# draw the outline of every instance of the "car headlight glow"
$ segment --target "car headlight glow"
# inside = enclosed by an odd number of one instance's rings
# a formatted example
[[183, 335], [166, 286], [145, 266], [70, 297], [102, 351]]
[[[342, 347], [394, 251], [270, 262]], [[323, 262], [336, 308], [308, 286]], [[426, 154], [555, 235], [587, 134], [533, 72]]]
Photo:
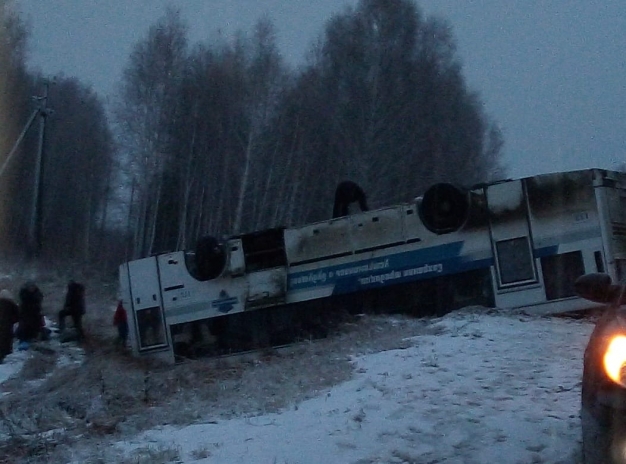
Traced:
[[603, 362], [605, 371], [611, 380], [625, 387], [626, 387], [626, 336], [622, 335], [619, 335], [612, 338], [604, 355]]

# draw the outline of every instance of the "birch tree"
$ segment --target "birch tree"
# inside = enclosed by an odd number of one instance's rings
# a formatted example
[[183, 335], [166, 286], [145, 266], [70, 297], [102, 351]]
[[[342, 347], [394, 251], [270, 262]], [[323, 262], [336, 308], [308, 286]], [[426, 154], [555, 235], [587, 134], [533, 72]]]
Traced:
[[270, 123], [274, 118], [286, 77], [282, 61], [275, 42], [275, 33], [272, 23], [267, 20], [261, 20], [257, 24], [249, 46], [251, 55], [247, 68], [245, 113], [248, 120], [246, 125], [247, 133], [243, 139], [244, 164], [237, 199], [237, 203], [233, 228], [235, 232], [240, 232], [244, 222], [244, 202], [248, 192], [248, 206], [251, 211], [247, 225], [250, 229], [262, 222], [254, 217], [254, 210], [267, 211], [267, 197], [277, 173], [278, 166], [274, 163], [272, 147], [267, 144], [265, 139], [270, 129]]
[[336, 182], [346, 177], [361, 183], [369, 194], [374, 206], [409, 200], [435, 182], [467, 180], [471, 166], [484, 178], [490, 171], [488, 164], [495, 162], [496, 154], [486, 156], [489, 128], [493, 126], [480, 109], [479, 98], [467, 89], [450, 27], [440, 19], [424, 19], [418, 7], [411, 0], [361, 0], [357, 5], [334, 17], [328, 24], [310, 63], [319, 84], [311, 86], [317, 91], [308, 97], [333, 103], [326, 109], [321, 101], [317, 105], [326, 116], [315, 120], [315, 130], [326, 135], [326, 156], [321, 162], [329, 166], [324, 171]]
[[187, 47], [187, 29], [180, 17], [180, 13], [169, 8], [164, 17], [149, 29], [147, 37], [135, 46], [123, 74], [120, 92], [115, 112], [123, 149], [128, 157], [137, 190], [135, 194], [136, 200], [132, 207], [134, 211], [135, 246], [133, 252], [134, 257], [149, 255], [153, 252], [157, 233], [157, 216], [162, 198], [164, 169], [168, 155], [169, 144], [167, 127], [171, 122], [171, 117], [177, 114], [177, 101], [178, 89], [185, 66]]
[[50, 87], [49, 100], [55, 111], [49, 118], [46, 140], [43, 193], [43, 213], [44, 247], [49, 254], [88, 262], [93, 248], [92, 239], [100, 228], [108, 200], [114, 152], [112, 137], [102, 102], [92, 90], [75, 79], [58, 76]]

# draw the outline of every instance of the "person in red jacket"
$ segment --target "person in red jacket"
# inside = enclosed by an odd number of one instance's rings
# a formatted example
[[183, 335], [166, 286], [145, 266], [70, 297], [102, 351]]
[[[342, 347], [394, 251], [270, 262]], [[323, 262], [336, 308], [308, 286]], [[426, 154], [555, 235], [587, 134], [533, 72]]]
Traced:
[[118, 335], [116, 342], [117, 345], [121, 345], [122, 349], [126, 347], [128, 335], [129, 328], [128, 326], [127, 313], [123, 305], [122, 300], [119, 300], [113, 319], [113, 325], [117, 327]]

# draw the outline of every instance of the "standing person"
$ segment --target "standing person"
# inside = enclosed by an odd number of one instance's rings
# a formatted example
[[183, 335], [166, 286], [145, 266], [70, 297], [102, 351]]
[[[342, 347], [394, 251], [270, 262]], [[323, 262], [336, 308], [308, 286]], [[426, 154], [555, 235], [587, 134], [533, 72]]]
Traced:
[[128, 333], [129, 330], [127, 317], [127, 313], [123, 305], [122, 300], [119, 300], [113, 319], [113, 325], [117, 327], [118, 335], [116, 342], [116, 344], [121, 345], [123, 349], [126, 348]]
[[19, 293], [20, 302], [19, 311], [19, 323], [15, 334], [22, 344], [27, 343], [37, 338], [41, 335], [43, 318], [42, 309], [43, 294], [34, 282], [30, 281], [22, 286]]
[[0, 364], [8, 354], [12, 353], [13, 343], [13, 326], [19, 319], [19, 307], [15, 302], [11, 294], [8, 290], [2, 290], [0, 293]]
[[84, 333], [82, 325], [82, 318], [85, 313], [85, 288], [83, 284], [71, 280], [68, 284], [65, 302], [63, 309], [59, 311], [58, 316], [59, 331], [63, 332], [65, 328], [65, 319], [68, 315], [72, 318], [73, 324], [76, 332], [76, 336], [79, 341], [84, 339]]

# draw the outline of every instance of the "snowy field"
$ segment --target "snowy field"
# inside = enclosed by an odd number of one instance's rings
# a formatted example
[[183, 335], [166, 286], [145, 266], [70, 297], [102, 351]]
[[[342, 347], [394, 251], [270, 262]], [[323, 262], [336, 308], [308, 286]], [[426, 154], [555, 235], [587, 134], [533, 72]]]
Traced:
[[214, 420], [208, 410], [206, 419], [184, 427], [164, 426], [111, 444], [125, 462], [151, 462], [141, 456], [160, 456], [159, 462], [293, 464], [334, 463], [568, 463], [579, 463], [580, 437], [579, 406], [583, 351], [593, 326], [590, 321], [554, 318], [544, 318], [498, 312], [461, 311], [432, 321], [429, 333], [410, 338], [410, 347], [355, 357], [353, 378], [319, 393], [316, 397], [291, 405], [280, 412]]

